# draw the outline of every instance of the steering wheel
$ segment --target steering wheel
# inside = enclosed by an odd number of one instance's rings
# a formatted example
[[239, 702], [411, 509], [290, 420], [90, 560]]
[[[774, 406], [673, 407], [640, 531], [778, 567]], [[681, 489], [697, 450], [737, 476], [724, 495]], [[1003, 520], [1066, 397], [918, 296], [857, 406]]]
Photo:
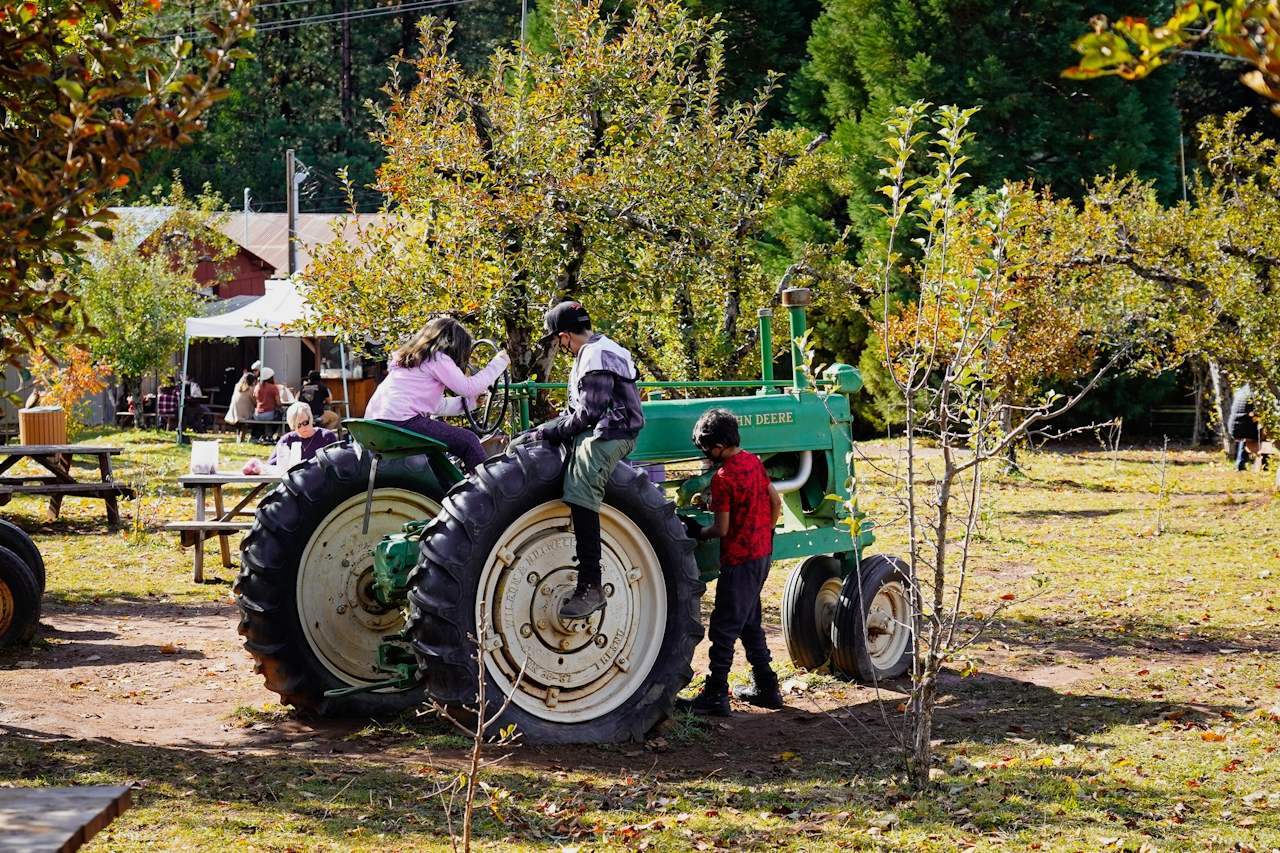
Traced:
[[[497, 433], [504, 424], [509, 404], [510, 390], [509, 370], [505, 369], [488, 389], [484, 404], [475, 408], [466, 410], [465, 415], [472, 430], [482, 438], [487, 438]], [[486, 358], [475, 360], [486, 363], [501, 350], [493, 340], [479, 339], [473, 349], [473, 357], [478, 353], [486, 354]], [[477, 370], [472, 368], [473, 374]]]

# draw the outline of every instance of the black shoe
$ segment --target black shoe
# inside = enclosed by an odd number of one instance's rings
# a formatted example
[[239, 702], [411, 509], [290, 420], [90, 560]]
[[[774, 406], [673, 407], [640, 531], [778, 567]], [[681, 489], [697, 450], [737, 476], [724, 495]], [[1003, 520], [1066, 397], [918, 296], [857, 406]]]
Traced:
[[576, 589], [574, 593], [561, 607], [558, 615], [563, 620], [572, 620], [583, 619], [595, 612], [604, 608], [607, 602], [603, 587], [599, 584], [592, 584], [584, 588]]
[[785, 707], [785, 703], [779, 688], [777, 677], [770, 669], [767, 674], [756, 672], [754, 683], [733, 689], [733, 697], [754, 706], [771, 710], [777, 710]]
[[725, 717], [730, 716], [729, 694], [727, 684], [722, 686], [718, 685], [704, 684], [703, 690], [693, 699], [677, 699], [674, 704], [677, 710], [688, 711], [698, 716], [708, 716]]

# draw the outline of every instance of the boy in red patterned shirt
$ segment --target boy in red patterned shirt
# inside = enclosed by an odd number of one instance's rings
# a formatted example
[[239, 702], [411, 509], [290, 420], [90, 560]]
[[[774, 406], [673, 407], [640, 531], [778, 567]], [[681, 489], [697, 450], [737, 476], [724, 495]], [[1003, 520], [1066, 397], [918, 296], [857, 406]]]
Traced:
[[758, 457], [742, 449], [737, 421], [732, 412], [717, 408], [706, 411], [695, 425], [692, 442], [719, 468], [712, 477], [710, 490], [714, 524], [703, 529], [690, 521], [689, 532], [696, 539], [721, 538], [719, 578], [708, 633], [711, 642], [709, 673], [700, 694], [692, 700], [677, 700], [677, 706], [699, 715], [729, 716], [728, 675], [732, 667], [735, 641], [741, 640], [747, 660], [753, 667], [754, 685], [736, 690], [734, 696], [756, 706], [772, 709], [784, 707], [762, 625], [760, 594], [771, 563], [773, 530], [781, 513], [781, 500]]

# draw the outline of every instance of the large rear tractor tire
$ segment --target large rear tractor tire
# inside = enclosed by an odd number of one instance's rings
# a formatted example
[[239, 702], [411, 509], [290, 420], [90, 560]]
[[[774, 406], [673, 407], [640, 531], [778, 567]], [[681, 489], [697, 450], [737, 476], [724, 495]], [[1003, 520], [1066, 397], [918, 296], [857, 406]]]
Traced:
[[596, 743], [643, 739], [647, 730], [670, 714], [676, 694], [692, 677], [691, 658], [703, 634], [698, 604], [704, 589], [693, 556], [693, 545], [670, 503], [642, 472], [620, 463], [612, 473], [601, 512], [602, 572], [608, 604], [585, 620], [560, 621], [558, 610], [576, 586], [575, 543], [568, 506], [562, 502], [563, 455], [546, 445], [533, 445], [490, 460], [449, 494], [438, 517], [422, 534], [419, 562], [409, 580], [410, 636], [428, 694], [462, 720], [472, 719], [479, 685], [474, 638], [483, 617], [486, 716], [493, 716], [509, 694], [513, 698], [493, 730], [514, 724], [525, 741], [539, 743]]
[[898, 677], [910, 667], [914, 650], [914, 632], [907, 563], [896, 557], [880, 554], [864, 558], [859, 569], [844, 579], [832, 618], [832, 661], [840, 671], [862, 683], [874, 683]]
[[790, 573], [784, 590], [781, 613], [783, 634], [788, 654], [796, 668], [812, 671], [820, 667], [830, 659], [832, 646], [831, 633], [832, 619], [841, 588], [840, 566], [836, 558], [826, 555], [808, 557]]
[[405, 522], [434, 517], [445, 492], [424, 455], [379, 462], [368, 533], [361, 534], [371, 454], [346, 443], [325, 448], [308, 464], [291, 469], [282, 484], [260, 503], [254, 527], [246, 534], [242, 548], [242, 569], [234, 588], [242, 616], [239, 629], [267, 688], [279, 694], [283, 703], [325, 715], [367, 715], [398, 711], [425, 701], [422, 689], [388, 690], [331, 698], [324, 695], [327, 690], [368, 685], [390, 677], [376, 670], [379, 644], [404, 626], [403, 608], [382, 606], [373, 595], [373, 548], [384, 535], [399, 532]]
[[35, 573], [27, 563], [10, 549], [0, 546], [0, 647], [12, 642], [27, 642], [33, 637], [38, 627], [42, 594]]
[[15, 554], [29, 566], [36, 579], [41, 595], [46, 590], [46, 568], [41, 554], [31, 537], [22, 529], [9, 521], [0, 519], [0, 547], [6, 548]]

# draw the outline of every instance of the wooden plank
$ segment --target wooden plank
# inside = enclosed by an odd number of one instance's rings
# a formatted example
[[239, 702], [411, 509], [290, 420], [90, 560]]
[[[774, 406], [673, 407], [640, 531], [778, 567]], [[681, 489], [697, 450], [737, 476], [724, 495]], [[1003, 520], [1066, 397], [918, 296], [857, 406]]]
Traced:
[[26, 485], [4, 483], [0, 485], [0, 493], [54, 495], [74, 495], [107, 498], [123, 497], [132, 499], [134, 495], [133, 487], [108, 483], [45, 483]]
[[123, 452], [123, 448], [92, 445], [7, 445], [0, 447], [0, 456], [43, 456], [63, 454], [86, 455], [95, 455], [99, 454], [118, 455]]
[[230, 532], [247, 531], [253, 527], [253, 522], [240, 522], [205, 520], [203, 521], [180, 521], [168, 522], [164, 525], [164, 529], [170, 531], [194, 531], [201, 530], [212, 533], [222, 531]]
[[102, 829], [131, 806], [131, 796], [129, 787], [113, 786], [87, 786], [48, 788], [0, 788], [0, 849], [9, 853], [72, 853], [90, 840]]
[[194, 474], [180, 475], [178, 479], [180, 485], [187, 488], [203, 485], [208, 486], [220, 485], [225, 486], [279, 483], [283, 477], [283, 473], [247, 475], [236, 472], [223, 472], [213, 474]]

